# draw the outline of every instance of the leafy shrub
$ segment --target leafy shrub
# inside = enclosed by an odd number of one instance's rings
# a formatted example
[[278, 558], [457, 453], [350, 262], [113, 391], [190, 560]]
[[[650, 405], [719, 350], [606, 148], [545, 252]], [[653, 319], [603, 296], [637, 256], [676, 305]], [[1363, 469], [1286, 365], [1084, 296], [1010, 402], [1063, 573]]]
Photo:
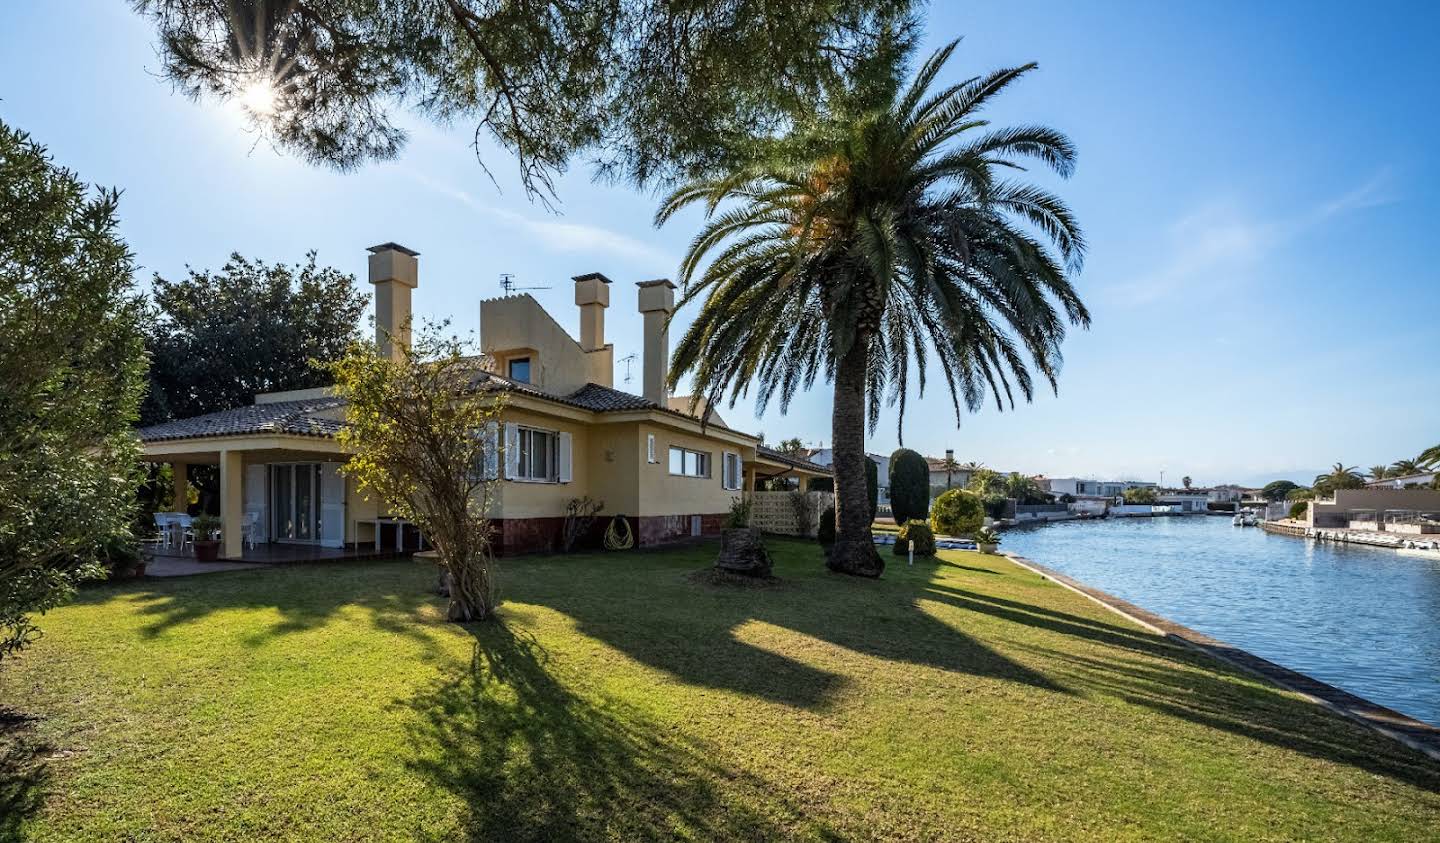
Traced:
[[790, 493], [790, 500], [795, 516], [797, 535], [808, 538], [814, 528], [816, 501], [806, 492], [795, 490]]
[[972, 535], [984, 525], [985, 507], [980, 496], [974, 492], [964, 489], [952, 489], [937, 497], [932, 511], [930, 523], [935, 533], [951, 535]]
[[1134, 505], [1155, 504], [1158, 498], [1155, 489], [1148, 487], [1133, 487], [1124, 490], [1122, 495], [1123, 499], [1126, 504]]
[[982, 499], [985, 515], [993, 519], [999, 519], [1005, 517], [1007, 505], [1007, 499], [1004, 494], [996, 492], [989, 492], [983, 495]]
[[934, 556], [936, 551], [936, 545], [934, 533], [929, 524], [921, 520], [912, 520], [901, 526], [897, 540], [893, 546], [895, 555], [900, 556], [908, 556], [913, 546], [915, 556], [930, 557]]
[[922, 519], [928, 516], [930, 499], [928, 462], [917, 452], [903, 448], [895, 451], [890, 458], [889, 480], [892, 517], [897, 525], [903, 525], [913, 519]]
[[728, 529], [743, 528], [750, 526], [753, 503], [753, 499], [742, 495], [733, 497], [730, 508], [725, 520], [724, 527]]
[[579, 540], [589, 534], [597, 515], [604, 507], [603, 501], [596, 501], [586, 495], [582, 498], [571, 498], [568, 503], [562, 531], [562, 551], [567, 553], [571, 551]]
[[1304, 520], [1308, 514], [1308, 501], [1297, 501], [1292, 504], [1288, 514], [1291, 519]]
[[826, 508], [821, 516], [816, 537], [818, 542], [823, 546], [828, 547], [834, 544], [836, 539], [836, 511], [833, 505]]

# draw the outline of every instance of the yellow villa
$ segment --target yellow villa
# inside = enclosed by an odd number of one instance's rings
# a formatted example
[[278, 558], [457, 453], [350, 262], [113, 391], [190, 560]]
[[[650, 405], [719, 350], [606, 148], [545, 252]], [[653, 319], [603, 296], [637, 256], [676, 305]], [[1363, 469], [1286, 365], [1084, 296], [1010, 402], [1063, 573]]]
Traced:
[[[674, 308], [674, 285], [666, 279], [636, 284], [638, 309], [644, 316], [642, 395], [613, 389], [614, 348], [605, 338], [605, 317], [613, 283], [599, 272], [574, 277], [575, 303], [579, 312], [578, 342], [531, 295], [512, 295], [480, 302], [480, 342], [490, 387], [507, 395], [503, 421], [504, 455], [492, 515], [498, 552], [506, 554], [555, 550], [569, 501], [586, 496], [604, 503], [599, 522], [623, 513], [635, 528], [637, 545], [717, 533], [733, 499], [769, 478], [793, 478], [800, 489], [830, 469], [765, 448], [756, 436], [730, 428], [712, 409], [704, 420], [689, 412], [690, 398], [667, 396], [668, 320]], [[253, 405], [140, 429], [145, 460], [171, 463], [181, 501], [190, 465], [219, 465], [223, 558], [242, 559], [278, 545], [340, 554], [349, 549], [412, 547], [418, 539], [392, 518], [383, 503], [365, 499], [338, 469], [348, 457], [334, 437], [345, 423], [346, 403], [324, 389], [255, 395]], [[369, 282], [374, 286], [378, 344], [388, 354], [390, 341], [407, 342], [412, 292], [418, 285], [418, 253], [388, 242], [370, 249]]]

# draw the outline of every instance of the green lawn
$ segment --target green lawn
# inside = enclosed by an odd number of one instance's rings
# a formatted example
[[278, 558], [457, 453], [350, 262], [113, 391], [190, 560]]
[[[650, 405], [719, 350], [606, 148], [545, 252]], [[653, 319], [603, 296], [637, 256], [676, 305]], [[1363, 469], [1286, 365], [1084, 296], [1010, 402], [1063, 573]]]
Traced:
[[1062, 840], [1089, 839], [1434, 839], [1440, 826], [1440, 769], [1420, 756], [1291, 696], [1132, 627], [1112, 614], [997, 557], [947, 552], [942, 563], [891, 566], [879, 583], [828, 575], [810, 543], [773, 540], [782, 585], [766, 589], [716, 587], [690, 576], [713, 560], [714, 549], [523, 559], [504, 564], [502, 623], [467, 628], [443, 622], [426, 567], [410, 562], [299, 567], [100, 587], [44, 618], [45, 638], [0, 673], [4, 734], [0, 764], [0, 835], [40, 840], [115, 839], [887, 839]]

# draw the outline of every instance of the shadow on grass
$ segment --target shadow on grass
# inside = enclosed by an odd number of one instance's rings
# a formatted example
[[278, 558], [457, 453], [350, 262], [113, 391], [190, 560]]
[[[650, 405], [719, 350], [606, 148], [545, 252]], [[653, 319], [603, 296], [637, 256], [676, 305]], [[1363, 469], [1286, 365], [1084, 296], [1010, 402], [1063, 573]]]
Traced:
[[498, 623], [472, 626], [476, 641], [471, 665], [408, 702], [418, 717], [411, 736], [419, 758], [410, 766], [468, 806], [464, 832], [469, 840], [671, 840], [675, 839], [762, 840], [790, 838], [837, 839], [829, 829], [805, 815], [754, 775], [716, 763], [704, 750], [644, 721], [620, 706], [595, 707], [576, 696], [557, 680], [547, 665], [546, 651], [532, 638]]
[[23, 840], [23, 827], [28, 819], [36, 815], [43, 806], [45, 790], [50, 778], [48, 769], [43, 758], [51, 749], [35, 738], [33, 718], [0, 705], [0, 840], [4, 843]]
[[1237, 680], [1234, 670], [1184, 646], [1172, 645], [1175, 649], [1161, 654], [1169, 663], [1148, 662], [1141, 658], [1099, 658], [1070, 651], [1032, 646], [1025, 648], [1055, 664], [1058, 675], [1079, 692], [1104, 694], [1173, 718], [1401, 781], [1440, 794], [1440, 765], [1426, 757], [1308, 701], [1292, 696], [1263, 680], [1253, 679], [1254, 685]]
[[[772, 556], [793, 563], [780, 574], [792, 578], [787, 586], [757, 593], [752, 589], [704, 586], [676, 574], [676, 558], [645, 574], [649, 595], [636, 595], [636, 578], [598, 574], [583, 588], [554, 588], [529, 582], [511, 597], [549, 607], [575, 620], [578, 630], [690, 685], [734, 691], [798, 708], [824, 709], [852, 678], [754, 645], [737, 636], [738, 629], [755, 622], [780, 627], [871, 658], [1026, 684], [1047, 691], [1065, 694], [1066, 690], [1040, 673], [1003, 656], [971, 636], [929, 614], [916, 603], [917, 590], [906, 584], [863, 580], [825, 572], [811, 543], [773, 542]], [[714, 546], [676, 553], [692, 562], [691, 572], [714, 562]], [[576, 559], [575, 565], [615, 566], [614, 559]]]

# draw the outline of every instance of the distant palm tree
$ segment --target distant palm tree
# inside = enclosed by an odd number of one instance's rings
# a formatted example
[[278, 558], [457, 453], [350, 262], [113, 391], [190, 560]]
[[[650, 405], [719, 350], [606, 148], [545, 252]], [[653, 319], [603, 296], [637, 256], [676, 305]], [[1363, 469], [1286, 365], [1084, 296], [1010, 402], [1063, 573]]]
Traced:
[[1417, 461], [1428, 468], [1433, 468], [1440, 464], [1440, 443], [1427, 449], [1420, 454]]
[[1313, 484], [1314, 491], [1318, 493], [1330, 494], [1339, 489], [1354, 489], [1363, 487], [1366, 483], [1355, 466], [1347, 467], [1341, 462], [1337, 462], [1332, 467], [1331, 471], [1317, 476]]
[[1421, 473], [1423, 469], [1420, 460], [1399, 460], [1392, 464], [1390, 468], [1391, 476], [1398, 477], [1404, 477]]
[[1182, 484], [1184, 488], [1188, 490], [1192, 487], [1192, 479], [1189, 475], [1182, 477]]
[[986, 467], [980, 462], [971, 460], [961, 465], [960, 468], [968, 473], [972, 474]]
[[946, 472], [946, 490], [952, 488], [952, 479], [953, 473], [961, 468], [959, 464], [948, 452], [941, 462], [941, 466]]
[[877, 577], [885, 566], [873, 543], [866, 488], [864, 438], [879, 422], [882, 403], [898, 404], [897, 420], [902, 421], [911, 379], [923, 394], [926, 368], [943, 373], [957, 418], [993, 398], [998, 410], [1032, 398], [1037, 376], [1055, 389], [1066, 325], [1088, 325], [1090, 317], [1071, 282], [1084, 253], [1083, 237], [1067, 205], [1037, 185], [1005, 178], [1035, 161], [1066, 178], [1074, 170], [1075, 150], [1065, 135], [1040, 125], [995, 129], [978, 112], [1035, 65], [1004, 69], [931, 91], [931, 85], [956, 47], [954, 41], [930, 57], [907, 86], [897, 59], [910, 49], [896, 42], [875, 54], [784, 138], [755, 141], [753, 161], [728, 173], [683, 185], [663, 201], [655, 220], [660, 225], [683, 209], [699, 203], [708, 215], [678, 270], [685, 292], [680, 306], [703, 298], [703, 306], [673, 354], [670, 384], [691, 373], [696, 394], [714, 405], [728, 396], [732, 404], [756, 382], [759, 409], [777, 396], [782, 410], [819, 377], [833, 383], [831, 432], [838, 529], [826, 565], [841, 572]]
[[1370, 467], [1369, 474], [1372, 480], [1378, 480], [1385, 479], [1388, 475], [1389, 467], [1384, 465], [1377, 465]]

